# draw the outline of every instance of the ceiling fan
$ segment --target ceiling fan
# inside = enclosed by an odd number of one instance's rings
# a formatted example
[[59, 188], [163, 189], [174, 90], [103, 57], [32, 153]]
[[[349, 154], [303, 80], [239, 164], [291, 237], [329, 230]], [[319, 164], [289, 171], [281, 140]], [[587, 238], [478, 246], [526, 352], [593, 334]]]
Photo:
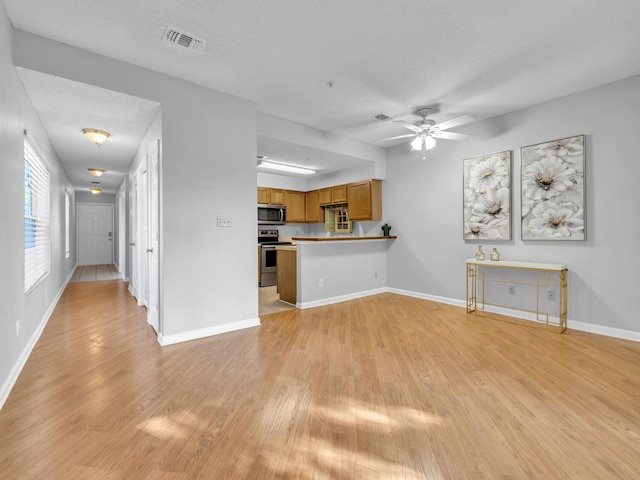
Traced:
[[411, 142], [412, 151], [417, 150], [422, 151], [424, 160], [426, 157], [426, 151], [432, 148], [436, 145], [436, 139], [439, 138], [450, 140], [464, 140], [472, 135], [467, 134], [443, 131], [470, 122], [474, 120], [468, 115], [459, 116], [447, 121], [436, 124], [434, 120], [425, 118], [433, 111], [430, 108], [422, 107], [414, 112], [423, 119], [413, 124], [403, 120], [391, 120], [412, 131], [413, 133], [386, 138], [378, 141], [388, 141], [406, 138], [414, 138]]

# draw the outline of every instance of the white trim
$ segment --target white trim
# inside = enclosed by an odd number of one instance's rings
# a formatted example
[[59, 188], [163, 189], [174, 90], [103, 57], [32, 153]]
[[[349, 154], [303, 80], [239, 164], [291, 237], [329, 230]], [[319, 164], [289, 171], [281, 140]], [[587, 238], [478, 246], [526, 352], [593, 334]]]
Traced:
[[[601, 325], [587, 323], [569, 319], [567, 319], [567, 329], [581, 331], [626, 340], [640, 342], [640, 332], [615, 328]], [[466, 302], [462, 300], [453, 299], [445, 297], [440, 297], [417, 292], [408, 291], [389, 287], [388, 292], [452, 305], [466, 308]], [[527, 320], [536, 319], [526, 315], [529, 313], [516, 310], [506, 309], [495, 307], [490, 308], [488, 306], [485, 311], [489, 312], [493, 312]]]
[[571, 329], [606, 336], [638, 342], [640, 342], [640, 332], [638, 332], [605, 326], [586, 323], [573, 320], [568, 320], [568, 328]]
[[12, 390], [20, 374], [31, 354], [33, 349], [37, 343], [67, 285], [71, 279], [75, 270], [74, 266], [47, 310], [43, 318], [29, 340], [13, 367], [9, 375], [0, 388], [0, 409], [2, 409]]
[[363, 291], [334, 297], [330, 297], [304, 303], [298, 302], [296, 303], [296, 307], [300, 309], [305, 309], [328, 305], [364, 297], [378, 294], [388, 292], [388, 288], [384, 287], [376, 289]]
[[165, 346], [188, 341], [226, 333], [234, 331], [253, 327], [260, 326], [260, 318], [254, 318], [235, 322], [213, 326], [200, 329], [192, 330], [169, 335], [158, 334], [158, 342], [161, 346]]
[[428, 300], [460, 307], [466, 308], [466, 303], [461, 300], [452, 299], [445, 297], [436, 296], [419, 292], [416, 292], [393, 288], [389, 288], [387, 292], [407, 296]]

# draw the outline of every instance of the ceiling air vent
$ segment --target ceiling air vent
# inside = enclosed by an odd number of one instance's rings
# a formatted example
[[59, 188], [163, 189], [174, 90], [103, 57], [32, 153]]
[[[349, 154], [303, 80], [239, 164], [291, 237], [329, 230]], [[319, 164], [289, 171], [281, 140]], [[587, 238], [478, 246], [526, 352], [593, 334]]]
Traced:
[[204, 48], [206, 44], [206, 41], [199, 39], [188, 33], [179, 30], [173, 27], [168, 26], [163, 36], [163, 41], [177, 46], [182, 47], [194, 52], [201, 52]]
[[372, 117], [370, 117], [379, 121], [384, 121], [390, 119], [391, 117], [383, 113], [382, 113], [375, 115]]

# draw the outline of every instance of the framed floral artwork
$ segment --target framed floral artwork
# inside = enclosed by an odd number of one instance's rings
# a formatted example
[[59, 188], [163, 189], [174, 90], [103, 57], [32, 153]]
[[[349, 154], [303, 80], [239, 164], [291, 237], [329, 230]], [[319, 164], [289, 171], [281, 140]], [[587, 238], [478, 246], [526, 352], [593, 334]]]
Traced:
[[500, 152], [473, 158], [465, 159], [463, 163], [463, 240], [511, 240], [511, 150]]
[[522, 240], [586, 240], [585, 219], [584, 171], [585, 165], [585, 135], [579, 135], [520, 148], [521, 150], [521, 211], [522, 225], [521, 234]]

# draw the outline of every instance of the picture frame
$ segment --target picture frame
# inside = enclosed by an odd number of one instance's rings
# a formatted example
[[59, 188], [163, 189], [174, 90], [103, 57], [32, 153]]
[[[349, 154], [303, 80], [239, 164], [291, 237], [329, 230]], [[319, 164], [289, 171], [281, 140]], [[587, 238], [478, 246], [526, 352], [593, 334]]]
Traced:
[[512, 223], [511, 206], [511, 173], [512, 151], [507, 150], [463, 160], [463, 240], [489, 240], [494, 241], [511, 240]]
[[585, 193], [585, 135], [578, 135], [522, 147], [521, 148], [521, 239], [526, 240], [581, 241], [586, 240]]

